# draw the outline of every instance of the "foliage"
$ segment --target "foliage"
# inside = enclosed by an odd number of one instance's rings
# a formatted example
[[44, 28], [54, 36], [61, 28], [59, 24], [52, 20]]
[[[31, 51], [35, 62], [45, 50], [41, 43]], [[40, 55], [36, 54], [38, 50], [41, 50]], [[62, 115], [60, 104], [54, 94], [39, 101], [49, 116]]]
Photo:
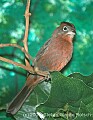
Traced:
[[[84, 76], [79, 73], [75, 73], [70, 75], [71, 76], [66, 77], [59, 72], [54, 72], [52, 73], [51, 74], [51, 89], [50, 94], [47, 90], [45, 86], [44, 88], [44, 83], [40, 85], [38, 85], [34, 91], [34, 94], [31, 95], [31, 100], [28, 102], [26, 102], [24, 106], [22, 108], [15, 116], [16, 119], [23, 119], [23, 116], [25, 120], [28, 119], [33, 119], [38, 120], [38, 117], [45, 119], [45, 118], [49, 120], [61, 119], [64, 120], [81, 120], [79, 119], [86, 120], [92, 120], [93, 118], [93, 85], [89, 86], [92, 82], [93, 74], [89, 76]], [[49, 83], [48, 82], [47, 88], [49, 87]], [[32, 103], [28, 103], [30, 102]], [[30, 104], [30, 106], [28, 105]]]
[[[45, 41], [50, 38], [53, 31], [60, 23], [62, 21], [68, 21], [72, 22], [76, 26], [77, 32], [76, 38], [74, 42], [74, 50], [73, 57], [71, 61], [67, 67], [62, 71], [64, 75], [72, 74], [68, 77], [63, 76], [59, 73], [52, 73], [52, 85], [45, 82], [38, 86], [31, 95], [28, 100], [22, 108], [15, 117], [15, 118], [24, 120], [29, 119], [29, 114], [25, 113], [31, 113], [31, 111], [34, 113], [36, 109], [35, 109], [37, 105], [39, 105], [37, 108], [38, 113], [42, 111], [42, 115], [46, 111], [50, 111], [54, 114], [59, 112], [66, 113], [74, 113], [71, 115], [75, 115], [75, 113], [89, 113], [93, 113], [92, 106], [92, 89], [93, 85], [92, 78], [93, 75], [86, 77], [78, 73], [70, 74], [74, 72], [79, 72], [88, 75], [93, 73], [93, 46], [92, 48], [93, 40], [93, 16], [92, 12], [93, 8], [93, 1], [91, 0], [86, 1], [86, 0], [81, 1], [81, 0], [44, 0], [31, 0], [31, 7], [32, 15], [30, 19], [30, 25], [31, 25], [29, 33], [29, 42], [28, 42], [30, 54], [35, 57], [36, 54]], [[24, 15], [26, 4], [26, 0], [1, 0], [0, 3], [0, 43], [17, 43], [21, 45], [23, 44], [22, 41], [24, 33], [25, 26]], [[10, 102], [19, 90], [23, 85], [25, 81], [26, 77], [26, 72], [23, 70], [14, 66], [0, 61], [0, 109], [6, 108], [6, 104]], [[0, 48], [0, 55], [13, 60], [17, 62], [24, 63], [24, 55], [17, 49], [9, 47], [10, 48]], [[83, 119], [78, 116], [74, 119], [78, 120]], [[38, 119], [36, 114], [34, 114], [33, 119]], [[89, 118], [83, 118], [86, 119], [92, 120], [90, 115]], [[55, 109], [51, 107], [55, 104]], [[71, 99], [74, 101], [70, 104]], [[47, 104], [51, 104], [51, 106], [47, 106]], [[44, 103], [42, 106], [40, 103]], [[54, 119], [53, 117], [49, 119]], [[56, 118], [59, 119], [61, 118]]]

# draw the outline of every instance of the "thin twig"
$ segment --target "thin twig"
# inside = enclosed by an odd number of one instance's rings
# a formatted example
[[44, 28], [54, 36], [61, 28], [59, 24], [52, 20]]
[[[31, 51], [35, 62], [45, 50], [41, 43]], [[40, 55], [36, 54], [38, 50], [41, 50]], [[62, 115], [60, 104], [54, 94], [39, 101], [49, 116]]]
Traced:
[[29, 61], [27, 60], [29, 59], [33, 60], [31, 61], [34, 62], [34, 60], [28, 53], [28, 48], [27, 41], [28, 37], [29, 25], [29, 15], [30, 17], [31, 13], [29, 13], [30, 4], [30, 0], [28, 0], [26, 9], [25, 13], [26, 23], [25, 33], [23, 42], [24, 44], [24, 48], [16, 44], [1, 44], [0, 47], [5, 47], [10, 46], [19, 48], [19, 49], [25, 53], [26, 58], [25, 59], [25, 64], [27, 65], [25, 65], [18, 63], [6, 58], [0, 56], [0, 60], [4, 62], [5, 62], [15, 65], [24, 69], [33, 74], [36, 74], [41, 75], [46, 77], [50, 74], [49, 73], [48, 71], [43, 71], [39, 70], [39, 68], [37, 66], [34, 68], [31, 66]]
[[28, 58], [28, 59], [33, 61], [34, 59], [33, 60], [32, 56], [30, 56], [26, 50], [22, 47], [16, 44], [0, 44], [0, 48], [5, 47], [9, 47], [9, 46], [18, 48], [23, 52], [25, 53]]
[[6, 58], [0, 56], [0, 60], [4, 62], [5, 62], [15, 65], [24, 69], [32, 73], [33, 73], [32, 70], [32, 68], [30, 67], [28, 67], [22, 64], [18, 63]]
[[8, 57], [9, 59], [12, 58], [16, 57], [21, 63], [24, 63], [24, 59], [23, 59], [18, 55], [11, 53], [12, 54], [5, 53], [4, 54], [0, 54], [0, 56], [4, 57]]
[[[28, 0], [27, 3], [25, 14], [26, 24], [25, 32], [23, 41], [24, 47], [24, 48], [28, 53], [28, 46], [27, 42], [28, 38], [29, 26], [29, 18], [31, 14], [32, 13], [29, 13], [30, 4], [30, 0]], [[26, 66], [30, 66], [30, 64], [28, 60], [28, 57], [25, 53], [26, 59], [25, 57], [25, 62]], [[33, 62], [33, 61], [32, 60], [32, 62]]]

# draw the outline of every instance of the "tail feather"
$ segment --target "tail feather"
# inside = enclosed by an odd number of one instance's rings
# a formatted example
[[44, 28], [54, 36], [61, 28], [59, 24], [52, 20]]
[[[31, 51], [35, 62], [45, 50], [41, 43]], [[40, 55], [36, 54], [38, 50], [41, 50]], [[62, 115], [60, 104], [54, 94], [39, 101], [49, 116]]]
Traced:
[[34, 75], [36, 76], [32, 75], [29, 75], [27, 78], [26, 83], [22, 89], [21, 90], [12, 101], [9, 105], [6, 111], [8, 113], [12, 114], [12, 115], [16, 114], [23, 104], [28, 97], [32, 91], [37, 85], [38, 83], [43, 82], [41, 81], [45, 78], [44, 77], [38, 76]]
[[16, 114], [16, 113], [21, 107], [25, 101], [32, 91], [33, 90], [33, 86], [31, 87], [27, 87], [29, 86], [25, 85], [15, 98], [14, 98], [8, 107], [7, 112], [7, 113], [11, 113], [12, 115], [15, 114]]

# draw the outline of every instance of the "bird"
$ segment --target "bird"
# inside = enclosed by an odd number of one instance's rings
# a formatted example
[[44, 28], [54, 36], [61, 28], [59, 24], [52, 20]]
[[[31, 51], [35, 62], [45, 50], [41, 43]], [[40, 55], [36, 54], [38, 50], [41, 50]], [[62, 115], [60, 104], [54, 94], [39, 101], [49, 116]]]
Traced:
[[[73, 50], [73, 40], [76, 33], [76, 31], [75, 27], [72, 23], [68, 22], [61, 22], [59, 26], [56, 28], [52, 34], [52, 35], [49, 40], [45, 42], [45, 43], [41, 48], [37, 54], [35, 58], [36, 67], [40, 70], [43, 71], [47, 71], [51, 72], [56, 71], [61, 71], [67, 64], [71, 59], [72, 58]], [[26, 100], [33, 90], [40, 82], [45, 80], [45, 77], [37, 74], [36, 75], [32, 74], [29, 74], [27, 77], [26, 82], [22, 89], [21, 90], [10, 103], [7, 108], [6, 112], [13, 115], [17, 113], [18, 111], [22, 106]]]

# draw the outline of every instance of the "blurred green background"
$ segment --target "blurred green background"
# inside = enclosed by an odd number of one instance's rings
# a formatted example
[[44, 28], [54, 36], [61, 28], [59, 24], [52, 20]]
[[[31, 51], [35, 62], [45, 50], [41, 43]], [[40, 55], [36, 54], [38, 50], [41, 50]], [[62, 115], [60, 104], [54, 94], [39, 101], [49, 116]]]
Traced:
[[[63, 74], [67, 75], [74, 72], [79, 72], [85, 75], [89, 75], [89, 74], [93, 73], [93, 0], [31, 0], [31, 5], [30, 10], [32, 14], [30, 18], [30, 27], [28, 39], [29, 52], [34, 58], [38, 51], [45, 42], [47, 40], [50, 38], [55, 28], [63, 21], [67, 21], [72, 23], [75, 25], [77, 33], [76, 37], [74, 41], [74, 50], [73, 57], [71, 61], [68, 66], [64, 69]], [[0, 43], [16, 43], [20, 45], [23, 45], [22, 41], [24, 36], [25, 25], [25, 21], [24, 14], [26, 6], [26, 0], [0, 0]], [[16, 94], [23, 85], [25, 81], [26, 77], [26, 71], [10, 64], [5, 63], [1, 61], [0, 62], [0, 108], [10, 101]], [[0, 55], [20, 63], [24, 64], [24, 54], [19, 50], [15, 48], [7, 47], [9, 48], [0, 48]]]

